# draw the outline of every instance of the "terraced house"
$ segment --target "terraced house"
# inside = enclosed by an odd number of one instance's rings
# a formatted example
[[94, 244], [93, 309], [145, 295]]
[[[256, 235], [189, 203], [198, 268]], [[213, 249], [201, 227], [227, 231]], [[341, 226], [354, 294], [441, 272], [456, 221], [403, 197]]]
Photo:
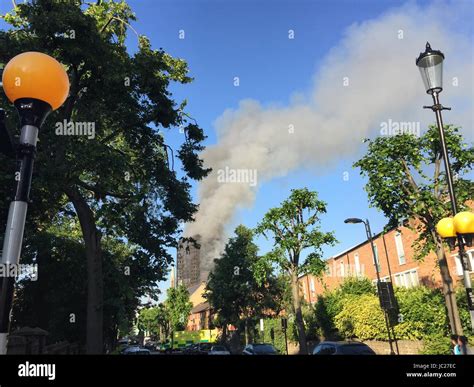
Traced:
[[[382, 281], [391, 281], [396, 286], [408, 288], [419, 285], [424, 285], [430, 287], [442, 287], [441, 277], [435, 253], [431, 253], [421, 261], [415, 261], [412, 245], [417, 237], [417, 233], [402, 225], [399, 229], [395, 228], [385, 233], [380, 233], [374, 236], [373, 240], [375, 245], [377, 263]], [[377, 277], [370, 242], [366, 240], [328, 259], [325, 273], [320, 277], [305, 275], [300, 277], [301, 292], [305, 300], [310, 303], [315, 303], [318, 296], [326, 290], [332, 290], [336, 288], [348, 277], [365, 277], [370, 279], [375, 283]], [[463, 275], [460, 259], [456, 250], [450, 252], [446, 247], [446, 253], [449, 270], [455, 286], [462, 283]], [[471, 270], [474, 266], [474, 247], [467, 248]]]

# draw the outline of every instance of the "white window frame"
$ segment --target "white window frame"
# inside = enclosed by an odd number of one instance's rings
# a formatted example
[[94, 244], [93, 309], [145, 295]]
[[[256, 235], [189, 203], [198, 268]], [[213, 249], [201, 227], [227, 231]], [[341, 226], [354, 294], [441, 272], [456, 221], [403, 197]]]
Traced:
[[398, 259], [399, 265], [403, 265], [406, 264], [406, 257], [404, 249], [402, 236], [401, 232], [397, 232], [394, 236], [395, 244], [397, 252]]
[[345, 276], [345, 266], [344, 261], [342, 258], [339, 264], [340, 274], [343, 279]]
[[354, 255], [354, 259], [355, 273], [357, 277], [361, 275], [360, 264], [360, 258], [359, 253], [355, 253]]
[[[400, 272], [394, 274], [394, 282], [395, 286], [407, 288], [410, 288], [418, 286], [420, 282], [419, 280], [418, 271], [418, 267], [416, 268]], [[409, 283], [408, 285], [407, 278], [407, 274], [409, 278]]]
[[314, 279], [312, 276], [310, 279], [310, 289], [311, 293], [314, 293], [315, 291], [315, 286]]
[[[462, 265], [459, 254], [454, 254], [452, 256], [455, 262], [456, 270], [456, 274], [459, 276], [463, 276], [463, 270]], [[470, 263], [471, 269], [474, 269], [474, 249], [471, 249], [466, 251], [467, 256], [468, 255]], [[470, 273], [474, 273], [474, 270], [471, 270]]]

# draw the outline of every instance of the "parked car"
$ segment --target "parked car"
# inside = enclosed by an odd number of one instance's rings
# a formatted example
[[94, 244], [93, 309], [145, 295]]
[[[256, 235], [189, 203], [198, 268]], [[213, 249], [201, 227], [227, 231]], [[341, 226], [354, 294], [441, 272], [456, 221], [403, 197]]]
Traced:
[[157, 343], [153, 341], [147, 341], [144, 346], [144, 348], [145, 348], [151, 351], [156, 351], [157, 347]]
[[195, 344], [191, 351], [191, 354], [200, 355], [208, 355], [213, 345], [212, 343], [199, 343]]
[[276, 355], [280, 352], [271, 344], [259, 343], [253, 343], [255, 344], [250, 344], [246, 345], [242, 353], [244, 355]]
[[222, 345], [213, 345], [210, 350], [208, 354], [211, 355], [230, 355], [230, 351], [228, 351], [226, 347]]
[[132, 346], [125, 348], [121, 353], [121, 354], [126, 355], [149, 355], [151, 354], [149, 350], [148, 349], [137, 346]]
[[314, 349], [312, 354], [315, 355], [375, 355], [375, 353], [370, 347], [365, 344], [360, 342], [343, 341], [341, 342], [325, 341], [318, 344]]
[[185, 347], [182, 348], [182, 353], [185, 354], [194, 354], [192, 353], [197, 350], [196, 349], [197, 344], [186, 344]]

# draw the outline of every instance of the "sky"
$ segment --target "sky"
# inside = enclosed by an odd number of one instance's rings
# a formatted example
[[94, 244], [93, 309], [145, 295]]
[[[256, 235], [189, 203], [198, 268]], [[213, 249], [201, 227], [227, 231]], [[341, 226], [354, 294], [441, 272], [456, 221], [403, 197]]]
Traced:
[[[472, 25], [456, 21], [459, 16], [473, 19], [472, 3], [465, 1], [448, 2], [354, 1], [167, 1], [142, 0], [129, 2], [139, 18], [134, 25], [138, 32], [149, 36], [156, 47], [161, 47], [172, 55], [185, 59], [195, 80], [192, 84], [172, 87], [176, 100], [188, 99], [188, 111], [204, 129], [208, 137], [206, 145], [219, 147], [220, 137], [216, 131], [227, 132], [219, 120], [226, 111], [238, 112], [244, 99], [256, 100], [262, 109], [286, 109], [318, 91], [318, 84], [324, 84], [321, 74], [331, 77], [331, 70], [326, 69], [332, 55], [344, 59], [344, 42], [359, 33], [369, 46], [376, 38], [377, 28], [383, 28], [384, 18], [396, 28], [398, 17], [406, 39], [418, 40], [406, 59], [409, 63], [407, 76], [397, 74], [397, 83], [406, 79], [408, 94], [414, 94], [409, 110], [394, 103], [393, 117], [385, 109], [383, 117], [397, 119], [397, 114], [407, 113], [407, 121], [419, 120], [422, 130], [429, 124], [434, 123], [434, 114], [421, 106], [432, 102], [424, 91], [415, 61], [428, 39], [435, 39], [431, 43], [435, 49], [455, 51], [454, 47], [437, 46], [437, 29], [432, 29], [423, 18], [434, 13], [435, 23], [445, 17], [450, 20], [438, 43], [449, 43], [451, 36], [445, 39], [445, 34], [451, 34], [453, 39], [459, 34], [472, 46]], [[334, 231], [339, 242], [336, 246], [323, 248], [324, 256], [328, 258], [364, 240], [366, 235], [362, 226], [343, 224], [346, 217], [361, 217], [369, 219], [374, 233], [382, 230], [387, 221], [382, 214], [369, 206], [364, 188], [365, 181], [351, 165], [363, 154], [364, 148], [361, 142], [351, 142], [352, 151], [345, 150], [339, 155], [336, 147], [331, 151], [334, 157], [326, 157], [323, 163], [301, 160], [290, 169], [281, 173], [273, 173], [258, 183], [252, 198], [236, 205], [237, 209], [225, 226], [225, 236], [229, 235], [238, 223], [253, 228], [269, 208], [277, 206], [288, 196], [292, 188], [307, 187], [318, 192], [321, 199], [327, 202], [328, 213], [322, 217], [322, 230]], [[261, 254], [269, 251], [273, 244], [261, 237], [257, 239]], [[467, 81], [467, 95], [471, 97], [467, 104], [472, 109], [473, 77]], [[307, 138], [318, 144], [319, 128], [313, 127]], [[371, 58], [359, 57], [353, 53], [352, 59], [358, 66]], [[395, 40], [380, 43], [388, 51], [396, 44]], [[404, 99], [403, 84], [393, 98]], [[171, 142], [180, 140], [171, 132], [166, 139]], [[193, 195], [199, 203], [198, 185], [194, 185]], [[472, 129], [464, 128], [468, 139], [472, 139]], [[331, 101], [335, 109], [339, 109], [337, 97]], [[451, 14], [445, 10], [456, 7], [460, 10]], [[449, 69], [449, 61], [445, 62], [445, 80]], [[467, 57], [472, 69], [472, 49]], [[294, 39], [289, 39], [289, 30], [294, 30]], [[234, 86], [235, 77], [239, 77], [239, 86]], [[445, 113], [445, 123], [449, 122], [449, 113]], [[370, 110], [370, 105], [356, 108]], [[472, 122], [472, 115], [462, 123]], [[368, 138], [378, 134], [368, 131]], [[375, 54], [386, 55], [383, 49]], [[216, 197], [211, 205], [217, 207]], [[240, 115], [247, 116], [244, 108]], [[367, 62], [368, 72], [373, 71]], [[128, 44], [133, 45], [133, 35]], [[417, 36], [420, 31], [426, 36]], [[363, 47], [364, 42], [355, 42]]]
[[[271, 207], [277, 206], [288, 197], [291, 189], [307, 187], [318, 192], [320, 198], [326, 202], [328, 211], [321, 219], [322, 230], [334, 232], [339, 242], [336, 246], [323, 248], [324, 256], [328, 258], [365, 240], [365, 231], [362, 225], [347, 225], [342, 222], [348, 217], [369, 218], [374, 233], [381, 231], [387, 221], [381, 213], [369, 206], [364, 187], [366, 182], [351, 165], [364, 154], [362, 138], [378, 136], [380, 124], [389, 120], [419, 122], [422, 130], [435, 121], [434, 113], [421, 107], [432, 102], [423, 87], [415, 61], [427, 41], [445, 53], [445, 89], [441, 96], [443, 104], [453, 107], [453, 111], [444, 113], [445, 123], [464, 124], [464, 133], [469, 141], [473, 140], [473, 36], [474, 2], [466, 0], [444, 1], [334, 0], [330, 1], [268, 0], [128, 0], [138, 19], [132, 25], [139, 33], [148, 36], [154, 48], [162, 48], [173, 56], [185, 59], [194, 80], [191, 84], [170, 86], [176, 101], [188, 100], [187, 113], [196, 119], [207, 135], [205, 161], [217, 170], [226, 166], [233, 168], [255, 168], [258, 172], [258, 184], [254, 187], [233, 186], [232, 193], [215, 186], [215, 175], [202, 184], [193, 184], [193, 198], [202, 205], [200, 219], [193, 228], [223, 234], [218, 249], [239, 223], [253, 228]], [[173, 130], [165, 133], [165, 140], [176, 149], [184, 136]], [[261, 237], [256, 240], [262, 254], [272, 249], [272, 242]], [[132, 32], [127, 39], [128, 49], [132, 52], [137, 48], [137, 38]], [[10, 2], [0, 0], [0, 13], [10, 9]], [[451, 80], [459, 76], [459, 86], [453, 87]], [[345, 75], [349, 80], [349, 87], [342, 89]], [[169, 285], [167, 280], [159, 286], [163, 292]], [[294, 132], [289, 134], [287, 127], [294, 124]]]

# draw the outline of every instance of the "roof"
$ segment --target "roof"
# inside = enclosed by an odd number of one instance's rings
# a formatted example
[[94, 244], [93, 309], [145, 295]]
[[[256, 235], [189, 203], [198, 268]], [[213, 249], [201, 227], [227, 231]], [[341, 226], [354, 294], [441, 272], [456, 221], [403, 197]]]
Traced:
[[203, 302], [205, 303], [201, 303], [196, 306], [191, 310], [191, 314], [202, 313], [200, 312], [206, 311], [211, 309], [210, 306], [211, 305], [207, 302]]

